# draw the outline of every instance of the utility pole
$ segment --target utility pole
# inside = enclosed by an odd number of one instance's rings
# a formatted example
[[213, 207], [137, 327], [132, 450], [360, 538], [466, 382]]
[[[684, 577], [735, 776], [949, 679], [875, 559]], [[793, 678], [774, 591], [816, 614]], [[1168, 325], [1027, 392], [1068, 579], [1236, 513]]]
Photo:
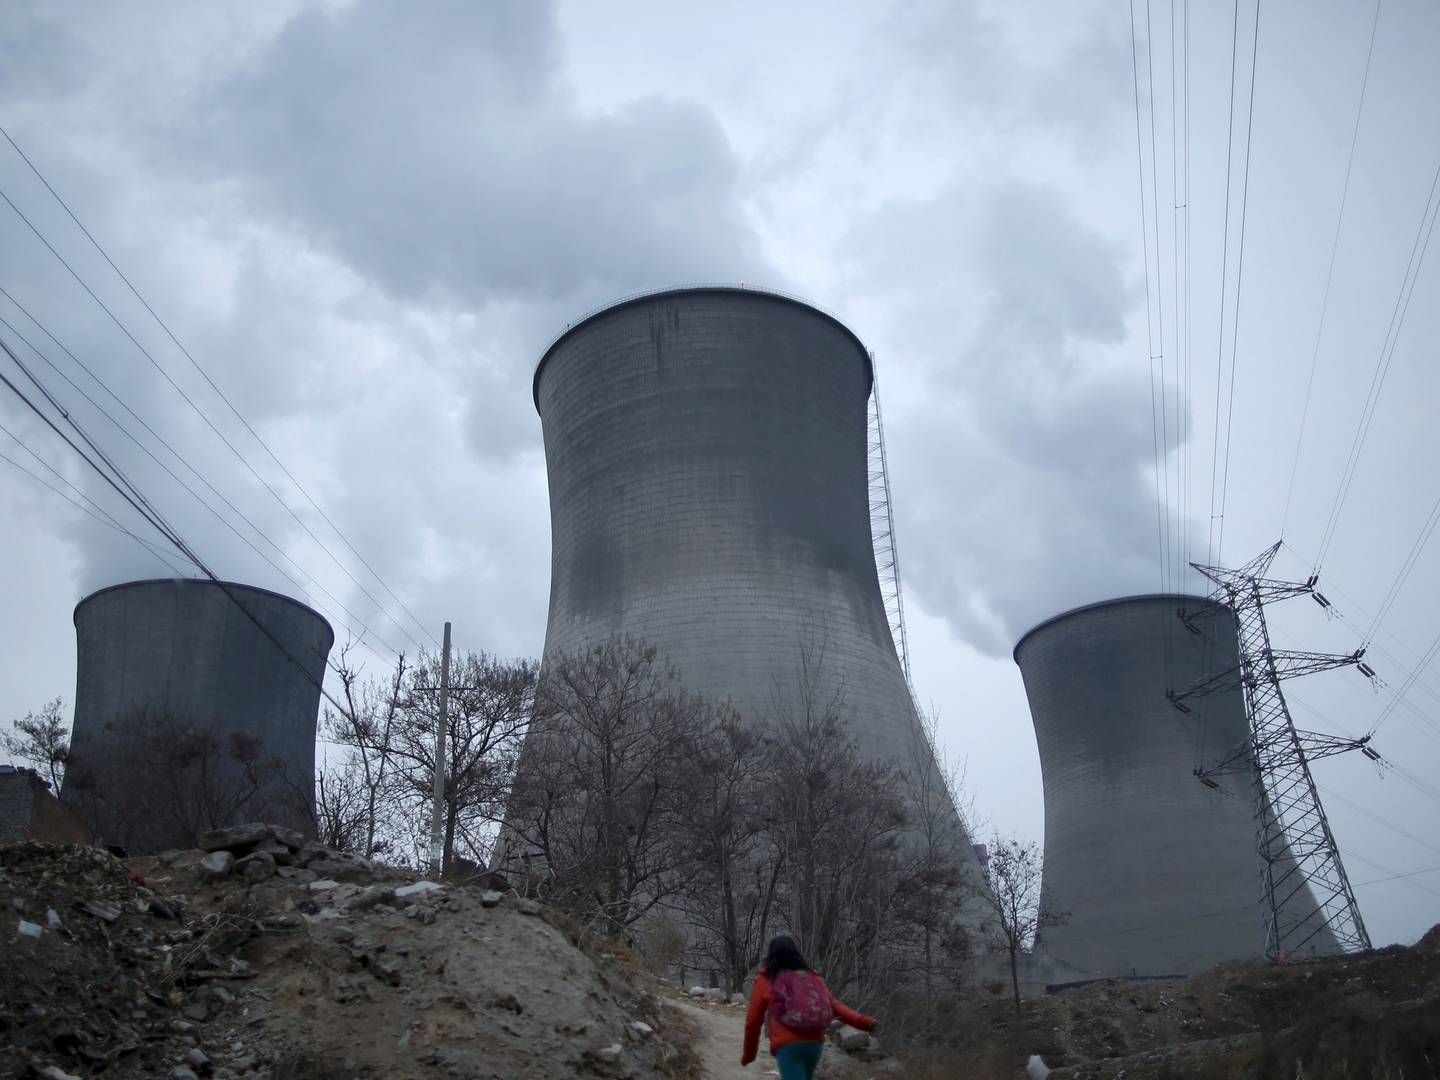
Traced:
[[[1309, 761], [1354, 749], [1375, 761], [1379, 758], [1366, 737], [1355, 741], [1297, 729], [1280, 686], [1284, 679], [1352, 665], [1369, 679], [1375, 674], [1363, 661], [1364, 649], [1342, 656], [1273, 649], [1264, 612], [1265, 604], [1307, 594], [1324, 608], [1330, 603], [1316, 588], [1315, 576], [1303, 583], [1275, 580], [1266, 576], [1280, 546], [1276, 544], [1239, 569], [1190, 564], [1217, 585], [1207, 616], [1227, 612], [1234, 617], [1239, 647], [1239, 665], [1206, 678], [1184, 691], [1167, 695], [1178, 710], [1189, 713], [1188, 700], [1219, 691], [1242, 688], [1249, 721], [1249, 741], [1215, 764], [1194, 770], [1199, 782], [1215, 788], [1214, 774], [1242, 770], [1251, 771], [1258, 845], [1263, 875], [1262, 898], [1268, 958], [1277, 962], [1296, 954], [1323, 930], [1328, 929], [1343, 950], [1369, 949], [1370, 942], [1309, 767]], [[1315, 906], [1311, 911], [1296, 910], [1309, 885]], [[1187, 621], [1198, 613], [1180, 614]]]
[[451, 641], [451, 622], [444, 623], [438, 717], [436, 736], [430, 852], [431, 875], [437, 879], [443, 872], [447, 719]]

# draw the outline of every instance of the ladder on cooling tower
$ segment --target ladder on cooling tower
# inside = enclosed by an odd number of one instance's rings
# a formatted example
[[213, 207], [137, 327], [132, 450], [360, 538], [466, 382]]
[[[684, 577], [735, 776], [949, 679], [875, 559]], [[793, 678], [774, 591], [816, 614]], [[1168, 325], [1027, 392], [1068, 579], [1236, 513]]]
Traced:
[[892, 504], [875, 354], [871, 351], [872, 389], [868, 404], [867, 441], [867, 457], [870, 523], [876, 567], [889, 628], [907, 685], [911, 685], [911, 674]]

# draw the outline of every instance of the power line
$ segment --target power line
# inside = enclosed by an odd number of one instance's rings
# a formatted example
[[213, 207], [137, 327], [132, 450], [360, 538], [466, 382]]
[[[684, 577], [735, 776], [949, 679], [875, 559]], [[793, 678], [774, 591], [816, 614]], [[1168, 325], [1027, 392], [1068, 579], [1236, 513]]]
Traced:
[[1440, 521], [1440, 497], [1437, 498], [1428, 516], [1402, 564], [1401, 568], [1386, 594], [1365, 635], [1367, 641], [1372, 637], [1397, 600], [1420, 555]]
[[[1129, 2], [1131, 28], [1132, 66], [1136, 128], [1137, 163], [1142, 231], [1142, 244], [1146, 291], [1147, 352], [1149, 367], [1155, 495], [1160, 573], [1160, 592], [1167, 592], [1167, 563], [1165, 539], [1165, 507], [1161, 494], [1161, 468], [1162, 464], [1156, 408], [1154, 326], [1152, 317], [1150, 265], [1149, 260], [1150, 248], [1147, 215], [1138, 77], [1138, 48], [1136, 43], [1137, 31], [1134, 10], [1134, 0]], [[1157, 276], [1159, 271], [1157, 246]]]
[[[1152, 190], [1151, 207], [1156, 259], [1156, 302], [1159, 346], [1158, 355], [1159, 372], [1158, 387], [1160, 432], [1158, 443], [1159, 457], [1157, 463], [1162, 479], [1164, 503], [1164, 527], [1162, 541], [1162, 586], [1173, 572], [1170, 566], [1171, 527], [1171, 503], [1169, 487], [1169, 462], [1168, 413], [1165, 384], [1165, 334], [1164, 330], [1162, 252], [1158, 214], [1159, 182], [1155, 130], [1155, 94], [1151, 0], [1146, 0], [1147, 87], [1148, 91]], [[1142, 203], [1143, 207], [1143, 175], [1142, 171]]]
[[211, 419], [179, 385], [170, 374], [140, 342], [129, 329], [10, 198], [0, 187], [0, 197], [60, 263], [165, 380], [200, 417], [237, 459], [316, 544], [378, 610], [386, 617], [419, 649], [420, 644], [400, 622], [389, 614], [384, 607], [323, 542], [265, 478], [260, 474]]
[[276, 455], [268, 444], [249, 423], [118, 266], [3, 126], [0, 132], [86, 238], [205, 381], [306, 500], [385, 591], [438, 648], [439, 643], [432, 634], [386, 583]]
[[1234, 113], [1234, 95], [1238, 53], [1238, 10], [1239, 0], [1235, 0], [1232, 27], [1232, 63], [1231, 67], [1227, 135], [1226, 188], [1223, 223], [1219, 327], [1217, 333], [1217, 377], [1213, 429], [1209, 521], [1206, 562], [1214, 565], [1215, 498], [1218, 473], [1220, 434], [1220, 401], [1223, 382], [1223, 332], [1225, 311], [1231, 193]]
[[1320, 786], [1327, 799], [1336, 800], [1378, 824], [1436, 854], [1440, 854], [1440, 846], [1422, 838], [1340, 794], [1328, 788]]
[[85, 463], [122, 496], [135, 510], [188, 560], [195, 565], [296, 668], [334, 707], [344, 713], [344, 707], [325, 688], [322, 680], [311, 675], [308, 669], [236, 596], [228, 584], [215, 575], [134, 484], [94, 442], [75, 419], [59, 405], [50, 393], [28, 369], [4, 341], [0, 339], [0, 348], [16, 365], [104, 464], [105, 469], [62, 432], [52, 419], [7, 376], [0, 371], [0, 383], [7, 387], [37, 416], [69, 445]]
[[1221, 489], [1219, 527], [1215, 553], [1216, 562], [1221, 559], [1228, 489], [1228, 478], [1231, 456], [1231, 439], [1233, 432], [1233, 413], [1236, 369], [1238, 362], [1238, 333], [1242, 295], [1244, 258], [1248, 204], [1248, 183], [1251, 161], [1256, 75], [1258, 67], [1258, 53], [1261, 0], [1257, 0], [1256, 9], [1247, 126], [1245, 167], [1243, 176], [1239, 252], [1237, 262], [1237, 278], [1234, 315], [1232, 321], [1232, 357], [1227, 414], [1224, 470]]
[[1399, 337], [1429, 244], [1440, 209], [1435, 198], [1437, 187], [1440, 183], [1440, 163], [1436, 170], [1417, 231], [1400, 289], [1356, 430], [1321, 542], [1315, 569], [1317, 573], [1327, 555], [1357, 470], [1359, 461], [1394, 354]]
[[1360, 125], [1371, 66], [1382, 1], [1377, 0], [1349, 151], [1324, 290], [1302, 412], [1280, 531], [1282, 539], [1285, 533], [1303, 444], [1321, 343], [1348, 195]]
[[1406, 874], [1398, 873], [1383, 865], [1367, 857], [1345, 849], [1344, 853], [1347, 858], [1352, 858], [1388, 876], [1384, 880], [1405, 880], [1409, 884], [1420, 890], [1431, 894], [1440, 897], [1440, 891], [1412, 879], [1418, 874]]
[[[231, 511], [353, 622], [359, 625], [363, 633], [358, 635], [349, 623], [336, 619], [351, 635], [363, 641], [366, 634], [371, 636], [394, 655], [398, 652], [382, 638], [312, 575], [308, 573], [261, 529], [229, 500], [168, 442], [127, 405], [111, 388], [6, 291], [0, 286], [0, 294], [12, 303], [169, 453], [180, 462]], [[31, 341], [0, 315], [0, 325], [8, 329], [83, 399], [258, 556], [295, 587], [307, 601], [318, 608], [301, 583], [258, 548], [211, 504], [182, 479], [127, 427], [93, 398]], [[367, 644], [366, 648], [382, 660], [389, 661]]]
[[152, 544], [121, 525], [107, 513], [103, 517], [69, 495], [21, 463], [1, 452], [0, 459], [9, 464], [95, 520], [129, 537], [142, 547], [177, 577], [184, 577], [187, 575]]

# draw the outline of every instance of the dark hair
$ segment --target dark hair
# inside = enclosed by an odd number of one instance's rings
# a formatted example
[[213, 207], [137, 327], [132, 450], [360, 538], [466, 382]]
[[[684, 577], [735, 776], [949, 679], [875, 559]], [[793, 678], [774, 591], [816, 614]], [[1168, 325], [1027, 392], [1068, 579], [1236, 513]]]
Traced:
[[810, 970], [795, 941], [787, 935], [779, 935], [770, 941], [762, 969], [768, 977], [772, 977], [782, 971], [791, 970], [806, 971]]

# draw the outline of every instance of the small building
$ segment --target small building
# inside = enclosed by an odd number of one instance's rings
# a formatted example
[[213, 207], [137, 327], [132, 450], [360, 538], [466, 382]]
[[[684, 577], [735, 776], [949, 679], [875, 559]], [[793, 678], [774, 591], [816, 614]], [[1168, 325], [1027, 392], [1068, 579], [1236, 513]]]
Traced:
[[55, 844], [89, 845], [92, 837], [78, 816], [62, 804], [50, 788], [50, 784], [33, 770], [6, 764], [0, 766], [0, 844], [19, 843], [27, 840]]

